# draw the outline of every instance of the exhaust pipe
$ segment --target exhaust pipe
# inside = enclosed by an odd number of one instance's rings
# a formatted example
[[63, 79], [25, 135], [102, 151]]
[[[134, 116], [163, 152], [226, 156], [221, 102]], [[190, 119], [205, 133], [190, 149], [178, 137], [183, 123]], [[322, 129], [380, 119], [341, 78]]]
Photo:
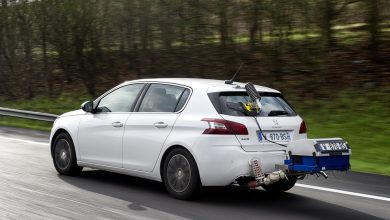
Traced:
[[277, 170], [279, 171], [275, 171], [269, 174], [264, 180], [264, 185], [269, 185], [279, 181], [288, 177], [286, 175], [282, 170]]
[[249, 188], [255, 188], [261, 185], [269, 185], [279, 181], [288, 177], [286, 175], [282, 170], [275, 171], [266, 176], [265, 175], [262, 170], [260, 163], [257, 159], [251, 159], [249, 163], [252, 169], [252, 171], [255, 177], [255, 180], [251, 181], [247, 184]]
[[283, 179], [287, 179], [287, 177], [285, 173], [281, 170], [279, 170], [271, 173], [266, 177], [262, 179], [258, 180], [255, 180], [248, 182], [247, 186], [250, 188], [255, 188], [262, 185], [269, 185], [277, 182]]
[[323, 171], [319, 171], [319, 175], [320, 173], [326, 180], [328, 177], [328, 175]]

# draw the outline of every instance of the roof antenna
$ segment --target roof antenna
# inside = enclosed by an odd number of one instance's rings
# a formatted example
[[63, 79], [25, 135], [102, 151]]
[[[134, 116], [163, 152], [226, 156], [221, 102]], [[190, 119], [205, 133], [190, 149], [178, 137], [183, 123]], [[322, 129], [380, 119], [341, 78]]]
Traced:
[[243, 64], [242, 62], [233, 76], [230, 80], [226, 80], [225, 83], [225, 84], [229, 84], [229, 85], [233, 83], [237, 75], [240, 71], [242, 68]]

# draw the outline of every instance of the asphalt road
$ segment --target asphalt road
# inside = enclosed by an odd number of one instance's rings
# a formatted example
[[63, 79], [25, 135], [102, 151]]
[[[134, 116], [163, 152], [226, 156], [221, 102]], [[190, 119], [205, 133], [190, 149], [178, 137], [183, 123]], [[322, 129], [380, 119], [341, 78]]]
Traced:
[[90, 169], [86, 169], [80, 177], [70, 177], [58, 175], [53, 166], [49, 152], [48, 139], [48, 133], [28, 130], [0, 127], [0, 219], [178, 219], [241, 219], [342, 219], [390, 219], [390, 177], [377, 175], [352, 172], [345, 174], [330, 175], [328, 179], [312, 177], [302, 181], [289, 192], [279, 195], [273, 195], [262, 190], [241, 190], [233, 187], [207, 188], [199, 199], [192, 201], [182, 201], [171, 198], [166, 192], [161, 183], [141, 179], [128, 176]]

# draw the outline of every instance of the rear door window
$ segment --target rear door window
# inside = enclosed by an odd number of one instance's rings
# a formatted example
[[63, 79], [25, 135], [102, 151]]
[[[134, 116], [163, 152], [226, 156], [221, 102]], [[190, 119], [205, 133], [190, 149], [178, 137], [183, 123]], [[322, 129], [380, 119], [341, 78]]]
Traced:
[[[277, 116], [296, 116], [296, 114], [292, 108], [287, 102], [280, 94], [274, 93], [269, 93], [267, 94], [261, 94], [261, 100], [262, 108], [258, 116], [268, 117]], [[244, 112], [240, 103], [247, 103], [250, 101], [250, 97], [245, 93], [241, 93], [243, 92], [237, 93], [231, 92], [229, 93], [220, 93], [218, 98], [213, 100], [219, 102], [217, 106], [219, 106], [217, 109], [220, 114], [224, 114], [234, 116], [246, 116]]]
[[180, 110], [184, 105], [188, 97], [189, 89], [183, 87], [171, 85], [161, 84], [151, 84], [143, 99], [138, 111], [141, 112], [175, 112]]

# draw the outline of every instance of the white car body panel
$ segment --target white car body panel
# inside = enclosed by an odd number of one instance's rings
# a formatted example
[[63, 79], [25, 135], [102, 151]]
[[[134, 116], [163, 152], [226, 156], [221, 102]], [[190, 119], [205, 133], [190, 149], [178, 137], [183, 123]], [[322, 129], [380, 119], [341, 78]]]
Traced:
[[81, 155], [80, 154], [78, 146], [78, 130], [79, 122], [82, 116], [86, 114], [83, 110], [79, 109], [81, 110], [77, 110], [65, 113], [55, 120], [55, 121], [51, 130], [50, 141], [50, 143], [53, 143], [53, 137], [56, 132], [61, 129], [66, 131], [72, 138], [74, 143], [75, 149], [77, 155]]
[[131, 113], [105, 113], [94, 114], [88, 113], [81, 118], [79, 128], [78, 134], [79, 156], [80, 160], [89, 163], [121, 168], [123, 163], [122, 158], [122, 139], [124, 132], [124, 127], [113, 127], [112, 123], [118, 122], [125, 124]]
[[[175, 122], [179, 115], [176, 113], [133, 113], [126, 122], [125, 128], [125, 132], [123, 136], [123, 168], [127, 169], [147, 172], [151, 172], [153, 169], [159, 156], [164, 143], [171, 131]], [[157, 127], [159, 123], [165, 123], [167, 127]]]
[[[226, 91], [245, 91], [243, 83], [235, 83], [230, 86], [219, 80], [195, 79], [148, 79], [126, 82], [116, 87], [134, 83], [158, 83], [182, 86], [191, 89], [190, 97], [182, 111], [175, 113], [109, 113], [105, 115], [101, 113], [96, 114], [86, 113], [81, 110], [74, 111], [60, 116], [53, 125], [51, 137], [51, 144], [56, 130], [65, 129], [71, 136], [75, 146], [78, 165], [111, 171], [161, 181], [160, 167], [165, 152], [174, 146], [179, 146], [188, 150], [193, 156], [197, 164], [202, 185], [207, 186], [223, 186], [231, 184], [235, 179], [241, 176], [252, 176], [249, 162], [253, 157], [260, 160], [264, 173], [275, 171], [275, 164], [282, 164], [286, 158], [286, 147], [268, 143], [259, 143], [256, 134], [257, 126], [252, 117], [239, 117], [219, 114], [208, 97], [208, 93]], [[246, 125], [249, 135], [212, 135], [202, 134], [205, 129], [209, 128], [208, 123], [201, 120], [205, 118], [216, 118], [234, 121]], [[305, 139], [307, 134], [299, 134], [299, 127], [302, 121], [299, 116], [285, 117], [258, 117], [263, 130], [293, 130], [293, 139]], [[259, 92], [280, 93], [276, 90], [260, 86], [255, 86]], [[155, 128], [154, 123], [161, 121], [167, 123], [167, 128]], [[116, 121], [124, 122], [124, 127], [120, 128], [109, 127]], [[275, 127], [274, 119], [278, 119], [279, 127]]]

